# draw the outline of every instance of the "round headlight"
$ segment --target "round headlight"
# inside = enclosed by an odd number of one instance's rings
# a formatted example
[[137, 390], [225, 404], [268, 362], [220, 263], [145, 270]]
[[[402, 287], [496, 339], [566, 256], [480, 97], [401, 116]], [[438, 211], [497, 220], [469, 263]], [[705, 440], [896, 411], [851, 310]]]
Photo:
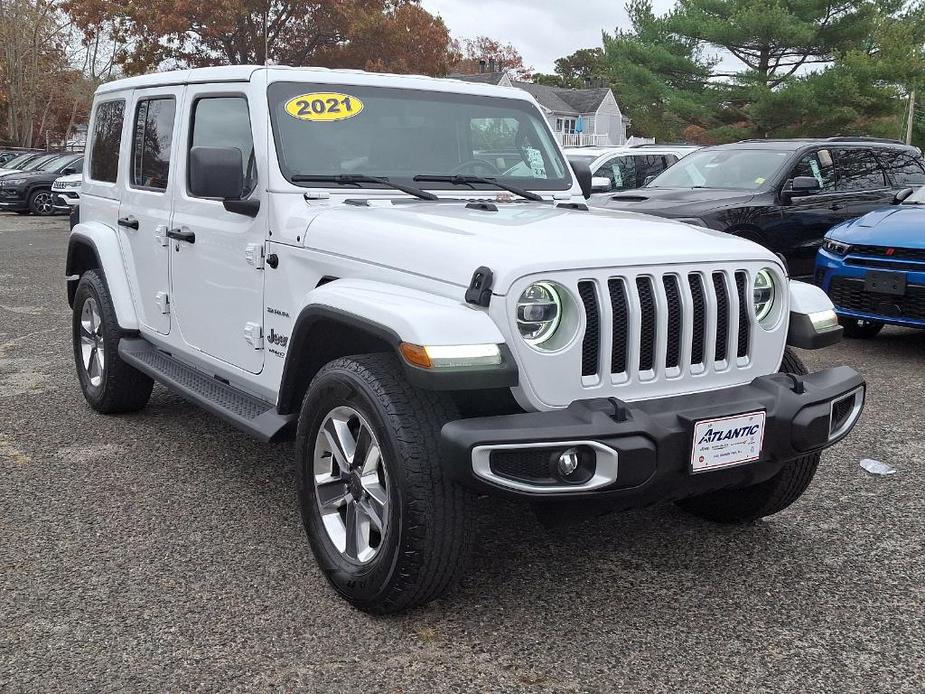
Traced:
[[560, 323], [562, 316], [562, 299], [555, 286], [548, 282], [537, 282], [528, 286], [521, 295], [517, 304], [517, 323], [520, 334], [528, 344], [536, 346], [548, 341], [555, 333]]
[[753, 299], [756, 317], [759, 323], [764, 323], [771, 314], [774, 304], [776, 296], [776, 288], [774, 277], [769, 269], [761, 269], [756, 275], [753, 291]]

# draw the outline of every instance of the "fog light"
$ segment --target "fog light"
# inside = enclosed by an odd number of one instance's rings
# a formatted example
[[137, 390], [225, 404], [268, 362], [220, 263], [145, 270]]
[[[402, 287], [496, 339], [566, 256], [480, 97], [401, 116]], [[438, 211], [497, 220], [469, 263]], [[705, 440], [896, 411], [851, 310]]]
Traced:
[[560, 454], [558, 461], [558, 471], [563, 477], [567, 477], [576, 471], [580, 463], [580, 458], [578, 450], [574, 448], [570, 448]]

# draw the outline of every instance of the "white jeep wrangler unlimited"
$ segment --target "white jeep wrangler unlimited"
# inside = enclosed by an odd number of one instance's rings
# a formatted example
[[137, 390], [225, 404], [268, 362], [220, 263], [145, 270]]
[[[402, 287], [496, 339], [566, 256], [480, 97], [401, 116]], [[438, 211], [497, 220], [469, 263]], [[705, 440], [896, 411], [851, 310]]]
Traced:
[[495, 493], [529, 500], [547, 514], [571, 516], [673, 500], [695, 514], [721, 522], [748, 521], [786, 508], [807, 489], [823, 449], [847, 435], [861, 414], [865, 382], [852, 368], [838, 367], [808, 375], [788, 346], [823, 347], [841, 336], [831, 303], [818, 288], [790, 281], [780, 259], [756, 244], [712, 231], [636, 214], [589, 210], [590, 170], [569, 167], [535, 101], [524, 91], [448, 80], [342, 71], [237, 66], [163, 73], [111, 82], [98, 88], [92, 111], [88, 160], [69, 243], [66, 267], [76, 369], [89, 406], [105, 414], [143, 409], [156, 381], [265, 442], [294, 438], [301, 513], [312, 551], [335, 589], [358, 608], [383, 614], [421, 604], [443, 593], [461, 573], [471, 544], [473, 499]]

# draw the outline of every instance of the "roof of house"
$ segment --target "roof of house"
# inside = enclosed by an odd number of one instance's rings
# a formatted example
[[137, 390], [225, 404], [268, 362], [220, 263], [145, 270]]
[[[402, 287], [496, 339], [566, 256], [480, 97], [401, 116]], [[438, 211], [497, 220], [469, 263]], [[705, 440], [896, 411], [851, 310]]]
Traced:
[[583, 113], [591, 113], [597, 110], [610, 92], [610, 88], [569, 89], [524, 82], [514, 82], [515, 86], [529, 92], [543, 106], [553, 111], [578, 114]]
[[506, 73], [504, 72], [483, 72], [485, 73], [469, 74], [455, 73], [446, 75], [448, 78], [471, 82], [497, 85], [500, 84]]

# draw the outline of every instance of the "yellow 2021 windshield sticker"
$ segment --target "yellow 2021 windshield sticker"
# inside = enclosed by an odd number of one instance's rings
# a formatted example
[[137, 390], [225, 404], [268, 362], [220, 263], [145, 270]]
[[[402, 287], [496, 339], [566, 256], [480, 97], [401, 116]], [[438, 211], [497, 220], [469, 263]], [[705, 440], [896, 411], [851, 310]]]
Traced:
[[359, 114], [364, 108], [363, 101], [354, 96], [335, 92], [315, 92], [295, 96], [286, 103], [285, 110], [290, 116], [302, 120], [317, 122], [328, 122], [349, 119]]

